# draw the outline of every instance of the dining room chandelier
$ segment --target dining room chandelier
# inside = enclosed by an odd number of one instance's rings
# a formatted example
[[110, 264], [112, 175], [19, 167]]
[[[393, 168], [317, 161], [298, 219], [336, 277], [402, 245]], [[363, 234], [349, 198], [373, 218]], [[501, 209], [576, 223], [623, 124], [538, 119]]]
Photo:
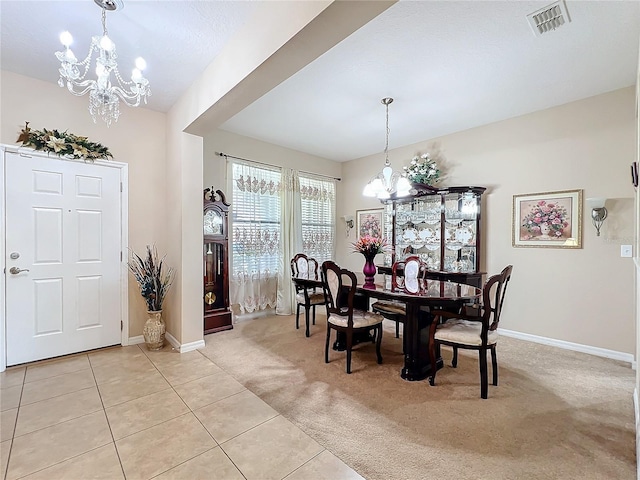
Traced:
[[374, 197], [383, 200], [388, 199], [393, 193], [397, 197], [402, 197], [410, 194], [411, 184], [409, 180], [398, 172], [394, 172], [390, 165], [388, 154], [389, 136], [390, 131], [389, 126], [389, 104], [393, 103], [393, 98], [388, 97], [382, 99], [381, 103], [385, 105], [386, 111], [386, 140], [384, 154], [385, 152], [385, 166], [382, 171], [370, 180], [363, 189], [363, 196]]
[[[135, 107], [140, 105], [143, 100], [145, 104], [151, 93], [148, 80], [144, 77], [142, 72], [146, 67], [146, 63], [142, 57], [137, 57], [130, 81], [122, 78], [116, 61], [117, 57], [115, 45], [108, 35], [106, 24], [106, 12], [120, 10], [125, 6], [123, 0], [93, 0], [102, 10], [102, 23], [103, 33], [92, 37], [88, 54], [84, 60], [78, 61], [70, 47], [73, 41], [71, 34], [67, 31], [61, 33], [60, 40], [66, 50], [54, 53], [61, 64], [59, 69], [60, 77], [58, 83], [61, 88], [65, 86], [74, 95], [81, 96], [89, 92], [89, 110], [94, 122], [99, 116], [109, 126], [113, 121], [117, 121], [120, 114], [119, 107], [120, 99], [128, 106]], [[98, 79], [91, 79], [87, 78], [94, 54], [96, 55], [95, 62], [95, 73]]]

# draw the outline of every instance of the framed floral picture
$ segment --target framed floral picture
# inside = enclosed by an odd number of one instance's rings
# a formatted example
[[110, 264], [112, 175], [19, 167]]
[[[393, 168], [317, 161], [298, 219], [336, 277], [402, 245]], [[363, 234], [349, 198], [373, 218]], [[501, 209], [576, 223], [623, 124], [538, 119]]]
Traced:
[[582, 248], [582, 190], [568, 190], [564, 191], [548, 192], [513, 196], [512, 243], [514, 247]]
[[383, 230], [384, 226], [383, 217], [383, 208], [378, 209], [362, 210], [356, 210], [356, 217], [357, 239], [366, 235], [382, 238], [384, 233]]

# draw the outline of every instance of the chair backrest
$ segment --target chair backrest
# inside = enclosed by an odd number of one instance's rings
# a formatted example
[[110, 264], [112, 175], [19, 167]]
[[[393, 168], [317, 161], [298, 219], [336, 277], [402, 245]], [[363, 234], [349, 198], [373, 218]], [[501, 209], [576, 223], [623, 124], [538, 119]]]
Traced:
[[404, 288], [415, 293], [419, 288], [419, 284], [418, 279], [425, 279], [428, 271], [425, 263], [417, 256], [410, 256], [403, 260], [395, 262], [392, 267], [392, 282], [393, 288]]
[[483, 289], [483, 341], [486, 341], [486, 332], [489, 330], [497, 330], [508, 284], [510, 280], [513, 267], [511, 264], [504, 268], [500, 274], [494, 275], [487, 280]]
[[318, 262], [313, 258], [301, 253], [297, 253], [290, 262], [292, 275], [299, 278], [305, 278], [315, 280], [319, 280], [318, 271]]
[[334, 261], [325, 261], [322, 265], [322, 281], [326, 304], [327, 313], [327, 317], [332, 314], [337, 314], [349, 317], [349, 324], [352, 324], [353, 307], [356, 290], [357, 280], [354, 273], [346, 269], [341, 268]]

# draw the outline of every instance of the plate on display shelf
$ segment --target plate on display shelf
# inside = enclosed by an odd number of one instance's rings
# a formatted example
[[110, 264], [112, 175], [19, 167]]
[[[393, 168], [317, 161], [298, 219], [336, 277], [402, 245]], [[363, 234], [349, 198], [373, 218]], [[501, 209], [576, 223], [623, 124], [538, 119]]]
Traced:
[[455, 230], [454, 237], [455, 241], [464, 244], [468, 245], [472, 243], [474, 236], [473, 232], [467, 227], [462, 227], [464, 228], [459, 228]]
[[402, 239], [404, 243], [409, 244], [415, 243], [418, 239], [418, 232], [413, 228], [409, 228], [404, 231], [402, 235]]
[[436, 234], [435, 230], [431, 228], [427, 227], [419, 230], [418, 233], [419, 238], [424, 242], [426, 242], [430, 240], [431, 239], [435, 238]]

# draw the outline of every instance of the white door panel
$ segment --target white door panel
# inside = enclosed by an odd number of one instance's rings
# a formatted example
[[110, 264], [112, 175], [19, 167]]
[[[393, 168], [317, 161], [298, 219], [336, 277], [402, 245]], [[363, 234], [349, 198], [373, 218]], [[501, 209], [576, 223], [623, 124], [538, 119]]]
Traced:
[[[121, 219], [120, 173], [118, 169], [80, 162], [65, 161], [52, 158], [26, 157], [6, 152], [5, 168], [6, 220], [6, 284], [7, 366], [120, 343], [121, 287], [120, 269]], [[11, 266], [29, 270], [14, 274], [10, 273]], [[10, 253], [18, 253], [20, 258], [12, 259]]]

